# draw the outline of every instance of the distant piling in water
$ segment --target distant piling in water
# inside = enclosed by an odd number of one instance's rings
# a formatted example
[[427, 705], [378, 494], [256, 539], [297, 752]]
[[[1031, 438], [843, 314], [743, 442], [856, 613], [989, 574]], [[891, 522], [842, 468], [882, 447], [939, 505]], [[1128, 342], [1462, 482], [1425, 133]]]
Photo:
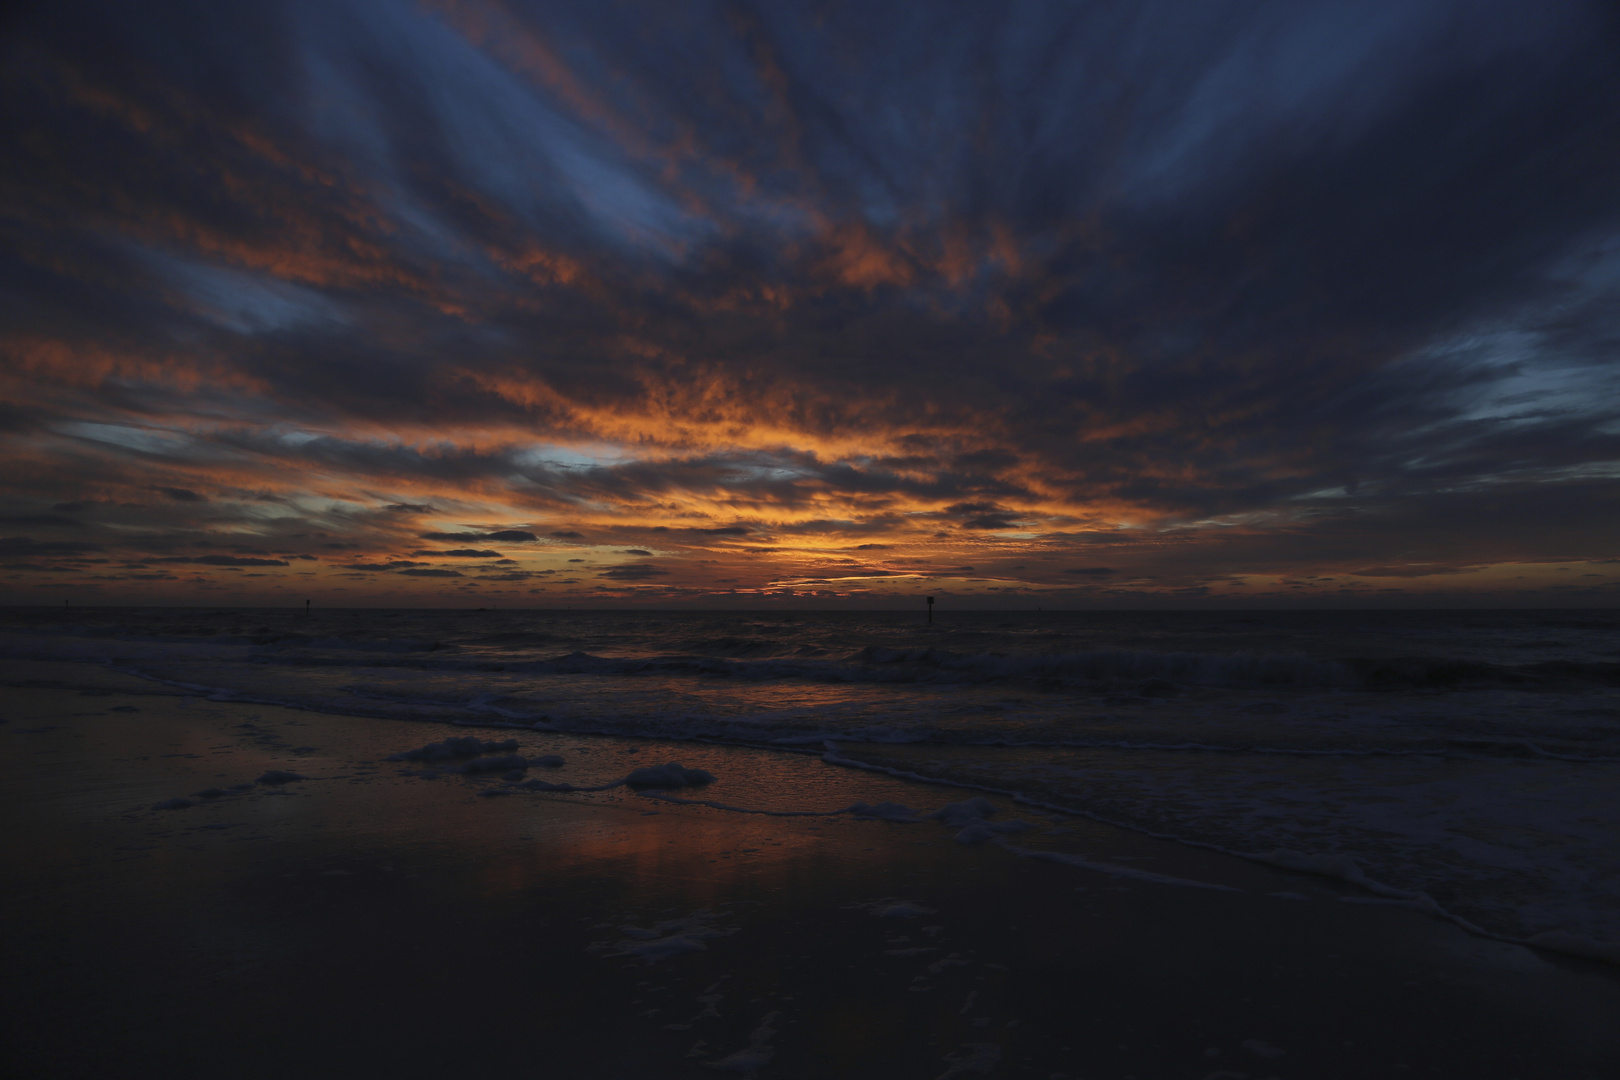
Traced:
[[927, 620], [928, 624], [932, 625], [933, 606], [935, 602], [935, 599], [932, 595], [925, 598], [927, 606]]

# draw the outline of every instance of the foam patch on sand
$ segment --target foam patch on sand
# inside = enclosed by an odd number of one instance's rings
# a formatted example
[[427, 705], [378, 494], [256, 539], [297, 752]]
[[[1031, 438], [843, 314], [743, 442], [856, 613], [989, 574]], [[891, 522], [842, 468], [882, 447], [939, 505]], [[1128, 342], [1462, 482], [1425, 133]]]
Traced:
[[844, 906], [846, 910], [864, 910], [875, 917], [889, 919], [898, 919], [913, 918], [925, 915], [938, 914], [937, 910], [912, 901], [891, 897], [853, 903]]
[[632, 771], [622, 782], [631, 787], [671, 788], [697, 786], [714, 782], [716, 778], [713, 774], [701, 769], [689, 769], [676, 762], [669, 762], [663, 765], [645, 767]]
[[476, 757], [481, 754], [516, 751], [520, 744], [514, 739], [499, 741], [483, 741], [474, 736], [448, 738], [439, 742], [430, 743], [420, 748], [391, 755], [386, 760], [393, 761], [441, 761], [459, 758]]
[[737, 927], [724, 928], [714, 925], [720, 915], [707, 909], [701, 909], [681, 919], [667, 920], [646, 928], [627, 925], [618, 928], [622, 938], [617, 943], [602, 942], [591, 945], [588, 951], [600, 953], [604, 957], [632, 957], [645, 960], [650, 964], [688, 953], [707, 951], [706, 940], [729, 936], [737, 932]]
[[710, 1068], [750, 1075], [766, 1065], [775, 1057], [775, 1050], [769, 1043], [780, 1030], [774, 1026], [780, 1021], [781, 1012], [772, 1012], [763, 1017], [757, 1027], [750, 1033], [748, 1045], [721, 1059], [704, 1063]]
[[975, 797], [964, 801], [951, 803], [928, 815], [929, 819], [937, 821], [945, 825], [958, 828], [981, 822], [997, 813], [998, 809], [991, 801], [982, 797]]
[[964, 1044], [961, 1052], [949, 1055], [944, 1059], [950, 1067], [935, 1080], [948, 1080], [973, 1074], [988, 1075], [995, 1071], [1003, 1056], [1001, 1046], [989, 1043]]
[[967, 800], [947, 804], [927, 817], [949, 827], [956, 827], [961, 829], [953, 838], [958, 844], [975, 845], [994, 839], [1001, 835], [1025, 831], [1035, 827], [1029, 823], [1018, 819], [993, 823], [986, 820], [998, 812], [998, 808], [989, 800], [982, 797], [974, 797]]
[[1029, 822], [1018, 819], [1001, 822], [976, 822], [963, 829], [953, 837], [955, 842], [967, 845], [980, 844], [1006, 834], [1021, 832], [1034, 828]]

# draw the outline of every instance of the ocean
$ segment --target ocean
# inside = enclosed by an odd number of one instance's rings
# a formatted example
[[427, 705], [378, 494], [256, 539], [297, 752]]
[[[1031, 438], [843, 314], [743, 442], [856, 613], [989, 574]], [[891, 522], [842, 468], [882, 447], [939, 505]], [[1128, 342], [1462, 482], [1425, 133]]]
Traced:
[[[0, 612], [0, 657], [108, 666], [176, 694], [432, 724], [733, 743], [985, 790], [1176, 841], [1357, 882], [1375, 899], [1442, 914], [1480, 933], [1620, 961], [1620, 613], [1596, 611], [1157, 612], [938, 612], [930, 625], [922, 612], [774, 612], [164, 609], [11, 609]], [[429, 740], [416, 728], [401, 735], [402, 750]]]

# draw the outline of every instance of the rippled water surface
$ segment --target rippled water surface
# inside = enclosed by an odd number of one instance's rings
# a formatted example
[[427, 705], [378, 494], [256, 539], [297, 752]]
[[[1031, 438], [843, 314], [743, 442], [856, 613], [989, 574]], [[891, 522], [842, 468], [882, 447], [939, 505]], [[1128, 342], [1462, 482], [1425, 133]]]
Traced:
[[11, 610], [0, 616], [0, 651], [12, 658], [106, 664], [177, 692], [379, 717], [723, 741], [824, 751], [842, 762], [979, 785], [1153, 833], [1260, 858], [1301, 858], [1431, 900], [1483, 930], [1520, 939], [1546, 933], [1602, 951], [1620, 942], [1620, 615], [1604, 612], [1138, 613], [939, 613], [931, 626], [915, 613], [614, 613], [483, 611]]

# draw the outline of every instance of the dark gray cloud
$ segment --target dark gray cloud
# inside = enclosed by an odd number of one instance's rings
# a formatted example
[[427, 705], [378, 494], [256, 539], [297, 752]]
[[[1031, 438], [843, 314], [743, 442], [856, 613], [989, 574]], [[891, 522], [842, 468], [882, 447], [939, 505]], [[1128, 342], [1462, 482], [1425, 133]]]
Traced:
[[[634, 555], [681, 544], [720, 552], [726, 537], [811, 538], [895, 551], [929, 533], [983, 568], [978, 547], [1013, 529], [1041, 534], [1070, 585], [1137, 566], [1230, 572], [1325, 559], [1347, 574], [1594, 553], [1617, 520], [1611, 478], [1620, 445], [1620, 39], [1612, 6], [1575, 0], [1370, 0], [1365, 4], [1225, 0], [1019, 7], [948, 2], [892, 10], [803, 4], [472, 4], [452, 10], [358, 3], [120, 4], [68, 0], [6, 24], [0, 134], [9, 162], [0, 232], [0, 444], [10, 463], [0, 493], [17, 558], [63, 558], [134, 538], [173, 559], [210, 536], [260, 529], [281, 560], [311, 549], [399, 552], [420, 539], [470, 545], [611, 537]], [[333, 489], [387, 493], [332, 506]]]
[[534, 533], [523, 530], [499, 530], [488, 532], [430, 532], [419, 534], [422, 538], [449, 542], [466, 541], [534, 542], [539, 539]]
[[246, 557], [222, 555], [205, 555], [203, 556], [175, 556], [154, 558], [148, 561], [156, 563], [169, 563], [224, 567], [265, 566], [288, 566], [289, 562], [283, 559]]
[[628, 581], [639, 581], [661, 576], [667, 576], [669, 571], [650, 564], [628, 564], [607, 569], [599, 572], [597, 576], [602, 577]]
[[0, 556], [9, 558], [62, 555], [73, 555], [101, 550], [101, 545], [92, 543], [67, 541], [37, 541], [27, 535], [15, 537], [0, 538]]
[[53, 528], [80, 529], [86, 527], [82, 521], [59, 514], [41, 514], [8, 515], [0, 516], [0, 528], [9, 527], [26, 527], [31, 526]]

